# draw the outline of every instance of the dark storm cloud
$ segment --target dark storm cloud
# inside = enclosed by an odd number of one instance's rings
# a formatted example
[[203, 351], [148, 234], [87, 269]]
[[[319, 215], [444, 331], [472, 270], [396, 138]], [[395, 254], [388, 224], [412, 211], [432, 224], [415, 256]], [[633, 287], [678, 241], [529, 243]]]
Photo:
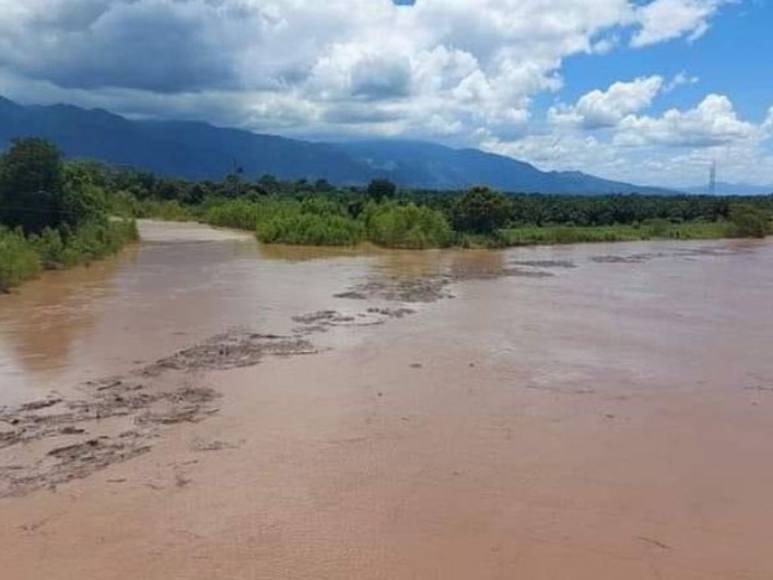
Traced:
[[367, 59], [358, 63], [352, 71], [352, 96], [378, 100], [407, 96], [410, 92], [411, 72], [409, 62], [384, 59]]
[[71, 5], [72, 10], [58, 10], [35, 18], [17, 40], [17, 50], [7, 52], [0, 60], [6, 66], [30, 77], [47, 80], [61, 87], [88, 89], [108, 87], [126, 87], [163, 93], [171, 93], [212, 88], [226, 88], [237, 81], [228, 46], [218, 46], [218, 39], [209, 26], [208, 17], [212, 7], [192, 5], [186, 2], [165, 3], [129, 2], [111, 3], [90, 1]]
[[399, 112], [385, 110], [370, 103], [363, 104], [359, 103], [354, 103], [350, 104], [337, 106], [327, 111], [324, 116], [324, 120], [329, 123], [336, 124], [365, 124], [384, 123], [398, 120], [401, 116]]

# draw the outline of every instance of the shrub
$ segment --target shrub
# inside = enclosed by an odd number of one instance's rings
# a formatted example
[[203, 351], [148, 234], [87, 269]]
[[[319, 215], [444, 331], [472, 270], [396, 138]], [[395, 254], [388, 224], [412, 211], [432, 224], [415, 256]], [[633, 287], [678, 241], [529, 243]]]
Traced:
[[452, 240], [453, 234], [450, 226], [442, 213], [424, 206], [417, 206], [413, 204], [403, 205], [389, 203], [366, 208], [365, 219], [368, 239], [379, 245], [395, 248], [423, 249], [449, 246]]
[[732, 225], [734, 234], [740, 237], [751, 237], [764, 238], [770, 231], [770, 215], [763, 210], [747, 205], [734, 205], [730, 211], [730, 221]]
[[364, 231], [361, 223], [350, 218], [332, 214], [323, 215], [298, 211], [294, 213], [279, 214], [259, 224], [256, 234], [259, 240], [266, 243], [282, 243], [300, 245], [354, 245], [362, 241]]
[[380, 202], [385, 200], [394, 198], [397, 190], [396, 185], [387, 179], [374, 179], [369, 184], [367, 188], [367, 194], [369, 198], [375, 201]]
[[0, 227], [0, 292], [5, 292], [27, 280], [36, 276], [41, 271], [41, 264], [36, 252], [20, 230], [11, 231], [6, 228]]
[[505, 226], [509, 220], [512, 212], [512, 204], [507, 198], [484, 187], [475, 187], [458, 200], [453, 210], [453, 221], [456, 229], [463, 232], [490, 233]]
[[63, 205], [62, 190], [64, 179], [64, 167], [61, 153], [56, 146], [42, 139], [29, 138], [13, 140], [11, 149], [0, 158], [0, 203], [3, 207], [0, 217], [4, 223], [12, 227], [22, 227], [25, 232], [40, 232], [47, 226], [55, 227], [64, 222], [67, 215], [66, 209]]
[[186, 207], [181, 205], [177, 200], [160, 200], [146, 199], [148, 200], [137, 201], [133, 206], [133, 216], [140, 218], [154, 218], [169, 221], [187, 221], [192, 220], [194, 216]]

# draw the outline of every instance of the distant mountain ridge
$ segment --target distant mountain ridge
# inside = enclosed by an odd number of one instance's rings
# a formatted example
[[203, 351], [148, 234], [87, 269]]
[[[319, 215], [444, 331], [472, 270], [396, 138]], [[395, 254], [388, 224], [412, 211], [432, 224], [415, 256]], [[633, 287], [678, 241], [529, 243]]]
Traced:
[[[719, 195], [766, 195], [773, 194], [773, 184], [767, 186], [742, 183], [736, 183], [716, 182], [715, 192]], [[699, 194], [706, 194], [708, 190], [707, 185], [701, 185], [684, 188], [681, 189], [686, 193]]]
[[544, 172], [525, 162], [475, 149], [456, 149], [422, 141], [384, 140], [357, 141], [340, 144], [312, 142], [213, 126], [203, 122], [177, 121], [134, 121], [101, 109], [84, 109], [70, 105], [23, 106], [0, 96], [0, 149], [5, 149], [13, 137], [40, 136], [55, 142], [69, 157], [98, 159], [112, 164], [129, 166], [169, 176], [191, 179], [220, 179], [236, 166], [243, 168], [245, 174], [251, 177], [270, 174], [282, 179], [325, 179], [337, 185], [362, 185], [375, 178], [387, 178], [404, 187], [435, 189], [460, 189], [475, 185], [486, 185], [503, 191], [581, 194], [632, 193], [666, 194], [667, 190], [607, 180], [578, 172]]

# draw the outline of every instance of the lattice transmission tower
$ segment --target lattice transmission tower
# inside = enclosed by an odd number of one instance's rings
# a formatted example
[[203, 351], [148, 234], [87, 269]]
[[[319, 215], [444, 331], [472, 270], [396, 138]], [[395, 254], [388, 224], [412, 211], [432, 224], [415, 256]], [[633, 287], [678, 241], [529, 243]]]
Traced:
[[716, 194], [716, 175], [717, 165], [715, 159], [711, 164], [709, 174], [708, 192], [711, 196]]

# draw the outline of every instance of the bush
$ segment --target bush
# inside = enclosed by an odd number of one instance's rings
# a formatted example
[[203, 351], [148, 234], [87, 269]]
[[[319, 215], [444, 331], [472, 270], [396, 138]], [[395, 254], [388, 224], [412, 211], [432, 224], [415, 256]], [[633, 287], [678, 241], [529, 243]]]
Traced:
[[396, 185], [387, 179], [374, 179], [369, 184], [366, 191], [369, 198], [377, 202], [380, 202], [385, 200], [394, 198], [397, 190]]
[[365, 212], [365, 220], [368, 239], [377, 244], [394, 248], [424, 249], [448, 246], [452, 241], [453, 233], [450, 226], [442, 213], [424, 206], [417, 206], [413, 204], [403, 205], [389, 203], [381, 205], [370, 205]]
[[41, 271], [41, 265], [37, 253], [20, 230], [10, 230], [0, 226], [0, 292], [6, 292], [11, 288], [20, 284], [25, 281], [34, 277]]
[[36, 236], [30, 236], [28, 242], [37, 254], [42, 265], [47, 269], [66, 268], [104, 258], [117, 252], [126, 244], [139, 238], [134, 220], [110, 220], [104, 219], [83, 224], [75, 229], [64, 227], [60, 229], [46, 229]]
[[762, 238], [770, 233], [770, 215], [763, 210], [747, 205], [736, 205], [731, 208], [730, 213], [730, 221], [735, 235], [739, 237], [753, 237]]
[[46, 227], [55, 227], [65, 222], [68, 214], [63, 201], [64, 167], [61, 153], [56, 146], [42, 139], [29, 138], [13, 140], [11, 149], [0, 158], [0, 204], [2, 208], [1, 221], [11, 227], [21, 227], [26, 233], [42, 231]]
[[333, 246], [348, 245], [354, 245], [362, 241], [364, 231], [361, 223], [350, 218], [332, 214], [323, 215], [311, 213], [303, 213], [299, 212], [276, 216], [260, 224], [257, 229], [257, 237], [261, 242], [270, 243], [282, 243], [300, 245], [329, 245]]
[[463, 232], [484, 233], [492, 233], [496, 230], [505, 226], [509, 220], [512, 212], [512, 204], [507, 198], [484, 187], [476, 187], [459, 199], [453, 210], [453, 222], [456, 229]]
[[191, 221], [194, 217], [187, 207], [183, 206], [177, 201], [158, 200], [146, 199], [148, 200], [137, 201], [132, 205], [133, 217], [144, 218], [153, 218], [168, 221]]

